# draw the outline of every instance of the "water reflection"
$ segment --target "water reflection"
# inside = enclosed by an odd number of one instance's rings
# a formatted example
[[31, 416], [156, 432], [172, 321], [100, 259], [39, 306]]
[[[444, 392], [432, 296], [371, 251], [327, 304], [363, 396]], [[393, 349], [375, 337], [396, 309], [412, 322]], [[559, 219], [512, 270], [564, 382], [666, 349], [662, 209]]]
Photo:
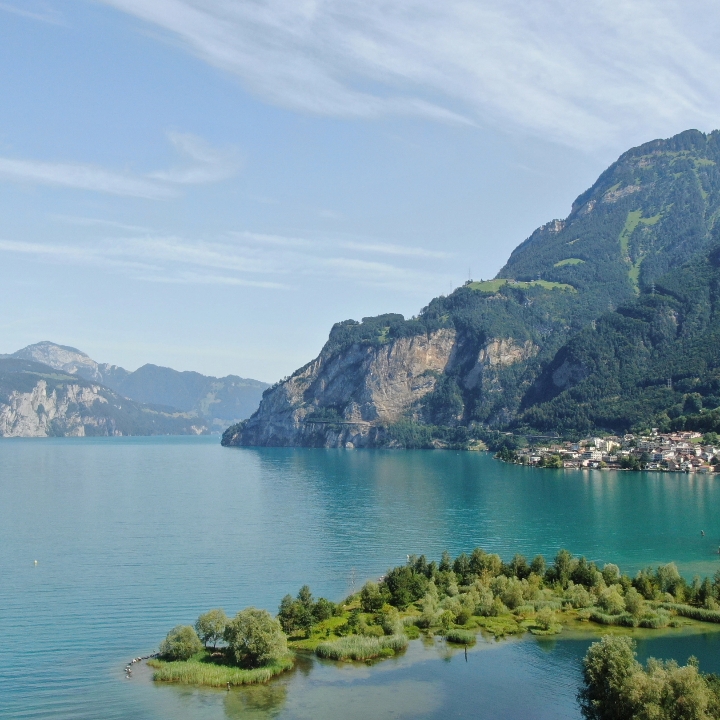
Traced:
[[[445, 548], [454, 554], [480, 545], [507, 558], [518, 552], [551, 556], [562, 546], [595, 560], [617, 562], [625, 572], [674, 559], [685, 574], [712, 575], [718, 567], [720, 479], [669, 474], [543, 471], [502, 464], [480, 453], [264, 449], [221, 449], [213, 437], [0, 441], [0, 630], [4, 636], [0, 660], [0, 715], [19, 720], [52, 716], [58, 720], [128, 720], [139, 717], [185, 719], [235, 717], [304, 718], [326, 706], [340, 718], [350, 706], [414, 708], [421, 717], [438, 718], [452, 715], [490, 717], [578, 717], [574, 701], [580, 659], [589, 641], [479, 643], [468, 658], [438, 642], [414, 643], [405, 656], [371, 667], [342, 667], [310, 661], [264, 690], [207, 691], [162, 687], [122, 679], [121, 669], [130, 657], [151, 652], [172, 625], [191, 623], [208, 608], [223, 607], [230, 614], [249, 604], [275, 611], [282, 596], [308, 582], [314, 593], [336, 600], [348, 593], [352, 567], [357, 585], [417, 552], [437, 559]], [[698, 636], [673, 645], [681, 662], [694, 653], [707, 670], [719, 670], [717, 641]]]
[[287, 698], [288, 690], [286, 682], [273, 682], [266, 685], [252, 686], [240, 688], [236, 688], [226, 692], [223, 709], [226, 716], [230, 720], [265, 720], [276, 717], [285, 705]]

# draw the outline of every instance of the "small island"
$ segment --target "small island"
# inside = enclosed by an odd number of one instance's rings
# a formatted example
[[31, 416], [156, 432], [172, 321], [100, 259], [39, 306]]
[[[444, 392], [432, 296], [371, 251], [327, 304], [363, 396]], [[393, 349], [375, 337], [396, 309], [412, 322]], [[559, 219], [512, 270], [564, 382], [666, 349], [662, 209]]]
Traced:
[[308, 585], [301, 588], [296, 597], [285, 595], [275, 618], [265, 610], [247, 607], [230, 620], [220, 608], [201, 614], [194, 626], [176, 626], [160, 645], [158, 656], [149, 660], [156, 681], [221, 687], [265, 682], [293, 667], [296, 654], [314, 652], [318, 657], [339, 661], [374, 661], [401, 653], [413, 638], [440, 636], [450, 643], [466, 647], [475, 643], [479, 632], [499, 639], [510, 634], [557, 635], [566, 627], [576, 629], [613, 625], [616, 635], [638, 628], [656, 629], [720, 622], [720, 570], [712, 578], [684, 580], [674, 563], [640, 571], [632, 578], [613, 564], [599, 565], [561, 549], [549, 566], [540, 554], [530, 561], [518, 553], [508, 562], [479, 548], [453, 559], [446, 551], [438, 562], [410, 555], [406, 564], [393, 568], [377, 581], [367, 581], [361, 590], [337, 604], [325, 598], [314, 598]]

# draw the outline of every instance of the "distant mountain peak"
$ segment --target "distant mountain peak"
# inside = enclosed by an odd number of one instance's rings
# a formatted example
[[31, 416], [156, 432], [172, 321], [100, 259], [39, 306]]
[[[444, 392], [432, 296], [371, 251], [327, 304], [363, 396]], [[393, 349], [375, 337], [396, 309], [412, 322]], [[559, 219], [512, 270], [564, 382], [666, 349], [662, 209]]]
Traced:
[[12, 354], [11, 357], [39, 362], [61, 371], [74, 375], [80, 374], [87, 379], [102, 382], [102, 376], [99, 369], [99, 364], [83, 352], [73, 347], [61, 345], [48, 341], [41, 342], [30, 345]]
[[104, 386], [133, 401], [175, 409], [187, 413], [193, 413], [210, 427], [219, 430], [231, 423], [249, 416], [258, 406], [263, 391], [269, 386], [265, 383], [232, 375], [221, 379], [190, 371], [179, 372], [173, 369], [148, 363], [132, 373], [116, 365], [98, 363], [83, 352], [74, 347], [62, 345], [49, 341], [40, 341], [5, 357], [39, 363], [69, 375], [73, 375]]

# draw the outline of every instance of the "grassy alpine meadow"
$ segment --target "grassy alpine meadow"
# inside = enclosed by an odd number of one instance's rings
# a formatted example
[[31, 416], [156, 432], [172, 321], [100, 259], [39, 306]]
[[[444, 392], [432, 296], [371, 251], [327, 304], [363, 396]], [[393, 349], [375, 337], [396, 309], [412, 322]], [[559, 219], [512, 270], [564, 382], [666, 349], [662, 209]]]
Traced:
[[149, 660], [148, 664], [155, 669], [153, 680], [160, 682], [200, 685], [212, 687], [226, 687], [228, 683], [233, 686], [264, 683], [293, 667], [293, 657], [289, 655], [271, 662], [266, 665], [255, 668], [244, 668], [214, 662], [209, 651], [204, 651], [186, 660], [178, 660], [174, 661], [157, 658]]

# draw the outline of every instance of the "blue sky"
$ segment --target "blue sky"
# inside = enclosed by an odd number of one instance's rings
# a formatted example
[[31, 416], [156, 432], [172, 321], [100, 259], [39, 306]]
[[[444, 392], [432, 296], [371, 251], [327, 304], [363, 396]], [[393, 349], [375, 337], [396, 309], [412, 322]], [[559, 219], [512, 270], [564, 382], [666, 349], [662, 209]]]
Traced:
[[97, 360], [135, 368], [147, 362], [219, 375], [232, 373], [273, 382], [316, 356], [333, 322], [387, 312], [415, 315], [434, 295], [446, 293], [469, 278], [492, 278], [511, 252], [537, 225], [568, 214], [571, 203], [625, 148], [692, 127], [707, 131], [720, 127], [720, 55], [716, 41], [720, 13], [715, 2], [690, 1], [448, 0], [241, 0], [0, 0], [0, 302], [0, 353], [45, 339], [81, 348]]

